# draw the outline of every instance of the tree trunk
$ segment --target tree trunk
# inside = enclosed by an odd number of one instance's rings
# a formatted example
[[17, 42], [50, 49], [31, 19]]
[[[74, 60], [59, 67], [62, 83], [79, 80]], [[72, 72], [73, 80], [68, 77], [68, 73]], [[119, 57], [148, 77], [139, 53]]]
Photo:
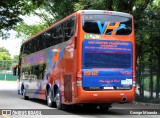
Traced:
[[150, 97], [152, 100], [153, 96], [153, 73], [152, 64], [150, 64]]
[[139, 75], [139, 81], [140, 89], [139, 87], [140, 95], [143, 99], [144, 97], [144, 80], [143, 76], [144, 70], [144, 64], [143, 60], [144, 62], [143, 57], [143, 49], [142, 51], [143, 47], [142, 42], [140, 43], [139, 52], [139, 67], [138, 71]]
[[160, 77], [160, 54], [158, 54], [158, 66], [157, 70], [158, 68], [157, 72], [157, 76], [156, 89], [156, 98], [159, 99], [160, 85], [160, 79], [159, 81]]

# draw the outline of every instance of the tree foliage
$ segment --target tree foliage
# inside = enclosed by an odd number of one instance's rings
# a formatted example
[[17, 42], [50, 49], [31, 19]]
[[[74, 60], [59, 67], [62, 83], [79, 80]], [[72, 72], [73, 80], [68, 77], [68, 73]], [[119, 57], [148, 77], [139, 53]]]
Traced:
[[12, 60], [12, 59], [9, 52], [6, 48], [2, 47], [0, 47], [0, 61], [8, 60]]
[[48, 24], [47, 23], [43, 23], [35, 25], [27, 25], [26, 23], [22, 22], [18, 24], [16, 28], [17, 36], [19, 39], [20, 37], [24, 39], [23, 40], [27, 39], [31, 37], [41, 31], [45, 29], [44, 28], [48, 27]]
[[9, 51], [5, 48], [4, 47], [0, 47], [0, 53], [5, 53], [10, 56], [10, 55]]
[[43, 2], [43, 0], [1, 0], [0, 9], [0, 36], [5, 39], [9, 38], [8, 37], [8, 35], [7, 31], [8, 31], [15, 28], [16, 24], [21, 21], [22, 21], [21, 15], [29, 14], [32, 10], [33, 11], [39, 7], [40, 7], [40, 6]]
[[12, 59], [11, 58], [8, 50], [2, 47], [1, 49], [0, 47], [0, 70], [6, 70], [7, 68], [7, 71], [10, 67], [12, 62]]

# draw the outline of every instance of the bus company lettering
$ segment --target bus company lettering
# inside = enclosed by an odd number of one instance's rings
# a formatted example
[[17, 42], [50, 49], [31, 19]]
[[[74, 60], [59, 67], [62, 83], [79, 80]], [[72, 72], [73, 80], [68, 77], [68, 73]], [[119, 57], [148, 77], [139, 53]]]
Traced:
[[107, 33], [108, 34], [114, 34], [112, 35], [116, 34], [117, 31], [123, 28], [125, 28], [126, 25], [124, 24], [120, 24], [120, 22], [115, 22], [115, 25], [114, 26], [110, 25], [112, 23], [108, 22], [105, 22], [103, 26], [102, 27], [102, 23], [99, 21], [97, 21], [97, 24], [101, 35], [105, 35], [108, 29], [111, 30], [109, 29], [114, 30]]
[[93, 41], [88, 41], [88, 44], [93, 44], [106, 45], [123, 45], [128, 46], [130, 44], [126, 42], [106, 42], [102, 41], [104, 42], [100, 41], [95, 41], [97, 42]]
[[26, 63], [28, 64], [39, 63], [44, 63], [45, 55], [45, 53], [43, 52], [39, 53], [38, 54], [27, 57]]
[[125, 42], [108, 42], [104, 41], [106, 42], [102, 41], [104, 42], [100, 41], [96, 41], [98, 42], [92, 41], [88, 41], [88, 45], [85, 46], [85, 49], [90, 49], [94, 50], [92, 49], [97, 50], [105, 49], [110, 50], [120, 50], [127, 51], [131, 51], [131, 50], [129, 47], [128, 49], [129, 43]]
[[91, 71], [87, 70], [88, 71], [84, 71], [84, 75], [87, 76], [98, 76], [98, 70]]
[[121, 81], [119, 80], [99, 80], [99, 82], [104, 83], [110, 83], [115, 82], [119, 83]]

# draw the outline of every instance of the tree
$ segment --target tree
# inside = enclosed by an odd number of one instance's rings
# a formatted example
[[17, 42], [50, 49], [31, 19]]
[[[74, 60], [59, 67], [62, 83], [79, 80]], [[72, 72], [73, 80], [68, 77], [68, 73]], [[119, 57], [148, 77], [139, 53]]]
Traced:
[[35, 25], [27, 25], [26, 23], [22, 22], [18, 24], [16, 28], [17, 35], [18, 39], [20, 37], [24, 39], [22, 40], [27, 39], [31, 37], [39, 32], [43, 30], [47, 27], [48, 27], [48, 24], [47, 23], [43, 23]]
[[10, 55], [9, 51], [5, 48], [4, 47], [0, 47], [0, 53], [3, 52], [4, 52], [8, 55], [10, 56]]
[[12, 61], [12, 59], [11, 58], [8, 50], [4, 48], [0, 48], [0, 70], [5, 70], [10, 68]]
[[19, 59], [19, 55], [15, 55], [13, 58], [13, 62], [16, 63], [18, 63]]
[[33, 0], [35, 1], [31, 0], [1, 0], [0, 9], [1, 9], [0, 12], [0, 35], [3, 39], [7, 39], [8, 37], [7, 31], [11, 29], [14, 29], [17, 23], [18, 22], [22, 21], [21, 15], [23, 15], [27, 14], [36, 9], [42, 4], [43, 0]]

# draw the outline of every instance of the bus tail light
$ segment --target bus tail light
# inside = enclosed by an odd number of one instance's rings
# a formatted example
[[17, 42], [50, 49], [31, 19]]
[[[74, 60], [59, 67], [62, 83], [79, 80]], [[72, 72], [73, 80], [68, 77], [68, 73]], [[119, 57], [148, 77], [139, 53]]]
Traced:
[[134, 80], [133, 82], [133, 86], [136, 86], [136, 82]]
[[137, 75], [133, 74], [133, 86], [136, 86], [136, 76]]
[[82, 86], [82, 71], [80, 70], [78, 71], [77, 72], [77, 78], [76, 82], [77, 86], [80, 86], [78, 87]]

